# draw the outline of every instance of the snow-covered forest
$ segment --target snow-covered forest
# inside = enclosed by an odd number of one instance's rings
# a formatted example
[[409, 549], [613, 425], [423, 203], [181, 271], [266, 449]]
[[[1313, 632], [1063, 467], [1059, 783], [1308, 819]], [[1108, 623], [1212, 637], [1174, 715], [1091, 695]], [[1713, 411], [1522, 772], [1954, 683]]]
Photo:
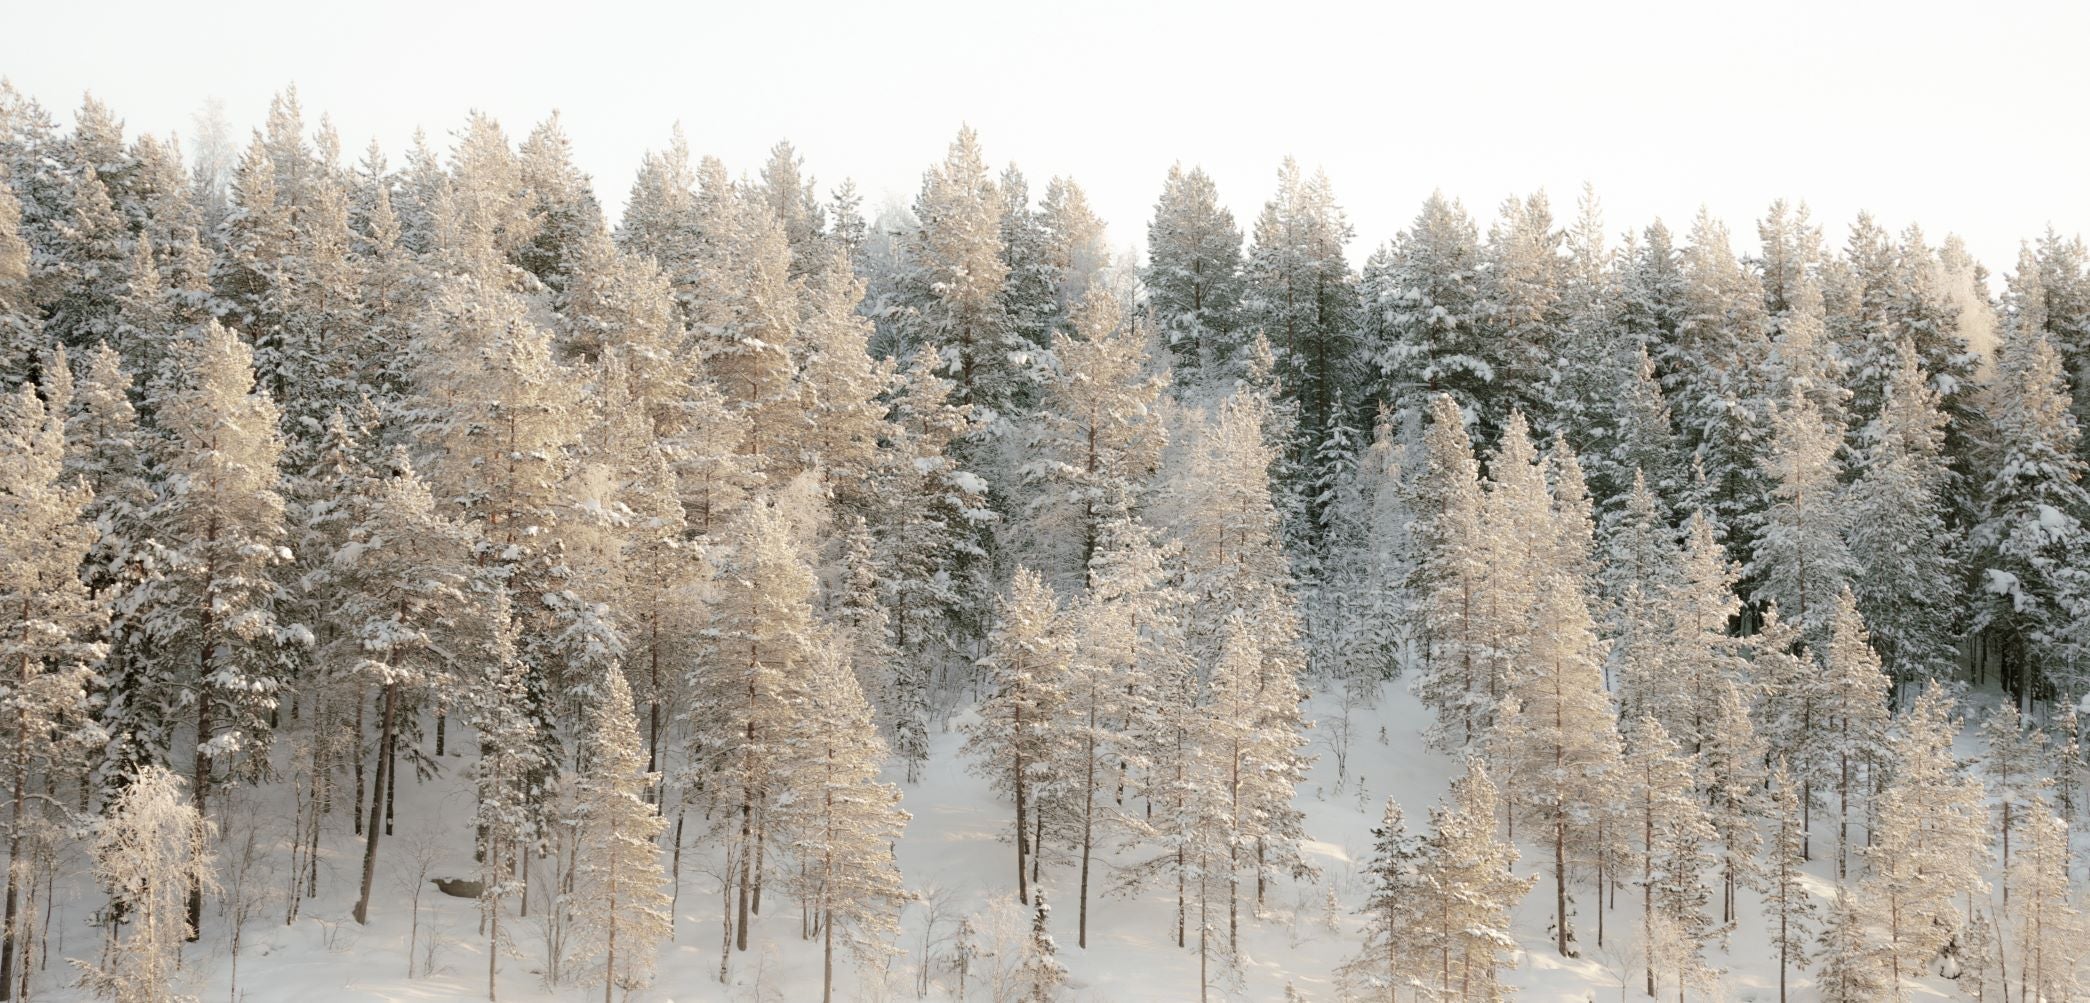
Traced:
[[806, 164], [787, 142], [757, 165], [699, 156], [703, 136], [664, 135], [612, 219], [556, 116], [519, 132], [478, 113], [403, 150], [356, 151], [286, 90], [251, 137], [127, 135], [119, 112], [88, 98], [68, 119], [0, 83], [0, 762], [6, 856], [0, 1000], [1217, 1001], [2082, 999], [2090, 992], [2080, 707], [2090, 687], [2090, 251], [2069, 234], [2029, 234], [2016, 261], [1977, 263], [1957, 238], [1861, 217], [1826, 228], [1793, 200], [1748, 221], [1607, 220], [1594, 190], [1558, 207], [1542, 192], [1479, 208], [1436, 196], [1362, 261], [1331, 180], [1277, 152], [1268, 202], [1229, 208], [1201, 169], [1157, 164], [1152, 218], [1104, 223], [1074, 178], [1028, 179], [968, 128], [928, 162], [912, 204], [872, 211], [837, 164]]

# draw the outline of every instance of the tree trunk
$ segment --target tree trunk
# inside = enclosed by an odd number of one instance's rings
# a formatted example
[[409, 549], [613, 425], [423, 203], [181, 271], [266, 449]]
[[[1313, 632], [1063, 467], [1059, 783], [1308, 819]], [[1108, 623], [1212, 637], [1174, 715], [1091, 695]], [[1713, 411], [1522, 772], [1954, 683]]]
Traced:
[[[26, 783], [28, 768], [29, 742], [26, 706], [17, 709], [17, 745], [13, 767], [11, 824], [9, 833], [4, 915], [4, 932], [0, 932], [0, 1000], [11, 999], [16, 953], [23, 955], [22, 970], [28, 970], [26, 946], [17, 951], [18, 888], [17, 881], [21, 837], [26, 800]], [[30, 660], [25, 656], [22, 663], [21, 684], [25, 687], [29, 684]]]
[[1077, 942], [1079, 947], [1086, 949], [1087, 904], [1090, 870], [1095, 784], [1095, 751], [1094, 732], [1095, 722], [1094, 703], [1092, 699], [1090, 706], [1089, 721], [1089, 735], [1087, 739], [1087, 774], [1085, 784], [1085, 794], [1079, 887], [1078, 932]]
[[384, 828], [382, 817], [388, 798], [379, 796], [389, 790], [396, 730], [395, 725], [397, 684], [387, 682], [383, 689], [380, 716], [380, 742], [377, 758], [377, 774], [372, 792], [361, 880], [361, 893], [352, 915], [358, 924], [367, 924], [367, 915], [372, 893], [381, 832]]
[[1023, 757], [1019, 753], [1013, 757], [1012, 785], [1015, 803], [1015, 841], [1019, 902], [1028, 904], [1029, 889], [1027, 863], [1027, 830], [1026, 807]]

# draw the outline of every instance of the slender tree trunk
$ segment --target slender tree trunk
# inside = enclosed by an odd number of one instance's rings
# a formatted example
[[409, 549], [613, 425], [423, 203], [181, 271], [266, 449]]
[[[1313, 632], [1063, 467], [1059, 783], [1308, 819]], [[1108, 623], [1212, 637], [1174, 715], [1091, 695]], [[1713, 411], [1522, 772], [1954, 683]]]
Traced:
[[365, 729], [365, 703], [363, 686], [358, 682], [354, 700], [355, 705], [353, 767], [354, 803], [355, 809], [350, 812], [354, 835], [363, 835], [363, 819], [361, 810], [365, 797], [365, 761], [362, 743]]
[[1089, 729], [1086, 754], [1087, 758], [1079, 888], [1078, 931], [1077, 945], [1085, 950], [1088, 912], [1088, 896], [1095, 793], [1095, 743], [1094, 739], [1095, 719], [1094, 702], [1092, 698], [1089, 710]]
[[[15, 959], [18, 953], [22, 956], [22, 970], [28, 970], [26, 945], [17, 951], [18, 877], [21, 838], [24, 822], [29, 749], [27, 707], [17, 707], [17, 737], [11, 789], [11, 824], [9, 833], [4, 915], [4, 932], [0, 932], [0, 1000], [11, 999]], [[25, 656], [22, 661], [20, 682], [25, 688], [30, 681], [30, 660]]]
[[1015, 803], [1015, 836], [1019, 902], [1028, 904], [1029, 887], [1027, 863], [1027, 831], [1024, 760], [1019, 751], [1013, 758], [1012, 785]]
[[378, 796], [389, 789], [396, 732], [395, 721], [397, 684], [388, 682], [383, 689], [380, 716], [380, 744], [377, 757], [377, 774], [372, 795], [362, 871], [360, 897], [353, 911], [353, 917], [358, 924], [367, 924], [367, 915], [373, 888], [380, 837], [383, 829], [382, 816], [386, 799]]

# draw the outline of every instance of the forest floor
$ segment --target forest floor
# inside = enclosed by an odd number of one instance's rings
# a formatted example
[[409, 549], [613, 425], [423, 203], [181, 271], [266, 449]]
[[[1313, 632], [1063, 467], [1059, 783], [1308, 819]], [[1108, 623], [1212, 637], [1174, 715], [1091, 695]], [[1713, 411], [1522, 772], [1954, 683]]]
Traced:
[[[188, 991], [203, 1003], [474, 1000], [486, 998], [487, 949], [475, 901], [443, 895], [429, 882], [436, 877], [472, 878], [468, 759], [446, 757], [444, 775], [421, 783], [403, 769], [394, 834], [384, 840], [369, 925], [351, 921], [363, 845], [340, 816], [325, 834], [318, 896], [304, 902], [294, 923], [283, 922], [293, 810], [284, 784], [244, 792], [230, 810], [218, 850], [220, 879], [231, 888], [250, 832], [256, 847], [244, 884], [251, 911], [241, 930], [235, 983], [228, 893], [207, 908], [204, 937], [185, 952]], [[1257, 916], [1251, 881], [1244, 882], [1239, 975], [1214, 977], [1212, 1000], [1281, 1000], [1289, 983], [1307, 1000], [1334, 1003], [1341, 998], [1333, 973], [1358, 943], [1371, 834], [1388, 796], [1398, 798], [1414, 831], [1460, 769], [1456, 760], [1423, 747], [1428, 712], [1396, 681], [1386, 685], [1376, 705], [1351, 708], [1351, 746], [1341, 780], [1331, 742], [1341, 733], [1342, 710], [1327, 698], [1312, 701], [1314, 764], [1298, 795], [1317, 881], [1274, 881]], [[911, 821], [897, 852], [907, 886], [925, 899], [906, 908], [897, 954], [882, 974], [837, 961], [836, 999], [874, 1001], [915, 999], [929, 899], [939, 904], [932, 954], [945, 952], [961, 917], [971, 914], [986, 956], [972, 967], [964, 999], [991, 1000], [996, 969], [1028, 935], [1029, 911], [1013, 903], [1011, 810], [960, 757], [961, 734], [939, 734], [920, 783], [902, 786]], [[650, 1003], [819, 999], [820, 945], [801, 938], [799, 905], [775, 885], [751, 929], [750, 950], [733, 956], [729, 983], [718, 981], [722, 926], [718, 857], [693, 813], [686, 830], [675, 940], [661, 946], [655, 983], [629, 998]], [[1187, 949], [1175, 947], [1174, 882], [1128, 895], [1102, 894], [1139, 852], [1103, 855], [1092, 883], [1088, 948], [1076, 946], [1076, 861], [1063, 851], [1045, 867], [1053, 933], [1071, 978], [1064, 998], [1081, 1003], [1198, 1000], [1199, 964], [1194, 914]], [[1516, 912], [1517, 967], [1506, 975], [1522, 1000], [1542, 1003], [1645, 1000], [1635, 891], [1623, 886], [1605, 918], [1606, 944], [1597, 948], [1589, 887], [1576, 884], [1580, 958], [1562, 959], [1552, 949], [1552, 890], [1538, 850], [1526, 845], [1516, 871], [1541, 878]], [[32, 999], [81, 1000], [63, 958], [95, 956], [101, 936], [86, 920], [102, 902], [80, 859], [68, 859], [58, 885], [46, 969], [38, 974]], [[1744, 891], [1730, 945], [1708, 952], [1721, 977], [1716, 1000], [1777, 1000], [1777, 972], [1756, 895]], [[500, 959], [499, 999], [518, 1003], [601, 998], [601, 983], [543, 984], [545, 945], [538, 920], [510, 920], [514, 953]], [[1809, 866], [1811, 887], [1824, 906], [1833, 893], [1833, 845]], [[955, 974], [933, 965], [929, 1000], [957, 1000]], [[1917, 998], [1965, 998], [1948, 979], [1928, 978]], [[1808, 973], [1794, 972], [1794, 1002], [1813, 1000]], [[1214, 909], [1215, 944], [1226, 935], [1224, 899]]]

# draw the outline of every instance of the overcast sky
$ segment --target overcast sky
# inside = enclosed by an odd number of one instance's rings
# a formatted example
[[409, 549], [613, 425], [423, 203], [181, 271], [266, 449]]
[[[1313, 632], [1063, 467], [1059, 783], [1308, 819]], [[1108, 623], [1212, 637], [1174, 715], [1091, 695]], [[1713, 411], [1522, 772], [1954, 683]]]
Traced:
[[261, 121], [271, 92], [295, 81], [309, 115], [331, 114], [352, 156], [373, 136], [397, 157], [417, 124], [443, 142], [471, 108], [492, 112], [517, 139], [555, 107], [607, 204], [620, 207], [640, 157], [681, 121], [693, 147], [752, 175], [775, 139], [792, 139], [823, 186], [854, 176], [871, 206], [908, 197], [962, 121], [977, 127], [993, 162], [1017, 161], [1041, 194], [1046, 177], [1069, 174], [1087, 188], [1120, 247], [1138, 242], [1169, 163], [1204, 164], [1245, 228], [1267, 196], [1282, 155], [1327, 169], [1359, 235], [1355, 258], [1403, 227], [1433, 187], [1461, 198], [1485, 223], [1503, 197], [1544, 187], [1565, 219], [1584, 181], [1595, 183], [1614, 233], [1660, 216], [1680, 230], [1703, 202], [1753, 245], [1753, 221], [1775, 196], [1806, 199], [1836, 245], [1852, 215], [1867, 208], [1893, 229], [1919, 221], [1934, 238], [1955, 231], [1997, 272], [2013, 265], [2018, 241], [2051, 225], [2070, 234], [2090, 228], [2090, 4], [1649, 3], [1608, 5], [1438, 2], [1413, 11], [1387, 4], [1055, 2], [670, 3], [654, 11], [608, 4], [395, 2], [101, 3], [19, 0], [0, 19], [0, 71], [66, 121], [90, 89], [138, 131], [185, 131], [206, 97], [220, 97], [239, 132]]

